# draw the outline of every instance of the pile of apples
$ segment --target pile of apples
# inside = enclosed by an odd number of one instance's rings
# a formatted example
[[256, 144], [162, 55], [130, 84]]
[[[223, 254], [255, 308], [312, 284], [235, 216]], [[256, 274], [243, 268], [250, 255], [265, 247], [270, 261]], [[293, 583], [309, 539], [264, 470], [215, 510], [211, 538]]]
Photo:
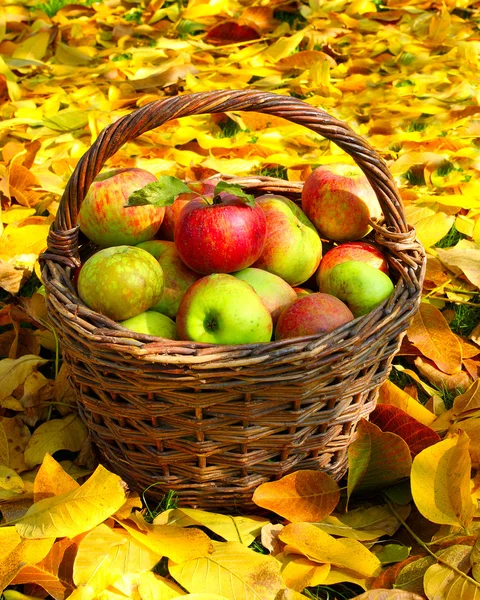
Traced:
[[[259, 343], [329, 332], [370, 311], [392, 294], [394, 286], [389, 276], [386, 258], [374, 244], [361, 241], [370, 231], [369, 219], [382, 217], [376, 195], [362, 171], [356, 166], [338, 164], [317, 167], [304, 183], [301, 206], [281, 195], [267, 194], [254, 198], [235, 185], [207, 181], [187, 185], [174, 177], [156, 177], [147, 171], [135, 168], [120, 169], [102, 174], [93, 182], [81, 207], [78, 218], [81, 231], [100, 248], [86, 260], [75, 275], [78, 294], [87, 306], [136, 332], [169, 339], [221, 344]], [[322, 240], [333, 246], [322, 258]]]

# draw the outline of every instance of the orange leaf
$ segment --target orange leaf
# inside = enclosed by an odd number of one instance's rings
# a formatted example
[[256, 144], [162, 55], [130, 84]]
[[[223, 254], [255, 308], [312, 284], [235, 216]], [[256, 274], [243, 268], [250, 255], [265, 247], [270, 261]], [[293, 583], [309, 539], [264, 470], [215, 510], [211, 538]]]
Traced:
[[290, 474], [277, 481], [262, 484], [254, 491], [253, 500], [257, 505], [272, 511], [292, 522], [312, 522], [321, 521], [331, 513], [337, 504], [340, 496], [340, 491], [336, 482], [328, 475], [320, 471], [305, 470]]
[[68, 596], [73, 590], [73, 583], [72, 578], [74, 561], [77, 550], [77, 544], [68, 538], [64, 538], [54, 544], [46, 557], [34, 566], [27, 566], [22, 569], [11, 583], [12, 585], [16, 585], [32, 583], [39, 585], [56, 600], [62, 600]]
[[454, 401], [453, 408], [453, 412], [456, 417], [467, 413], [471, 413], [480, 410], [480, 380], [477, 379], [463, 394], [457, 396]]
[[435, 362], [438, 368], [446, 373], [451, 374], [455, 373], [461, 370], [462, 364], [462, 349], [458, 340], [451, 330], [445, 318], [439, 309], [428, 303], [422, 303], [419, 310], [413, 319], [411, 326], [407, 329], [407, 336], [412, 343], [421, 351], [423, 355]]
[[450, 375], [445, 373], [437, 368], [435, 364], [431, 360], [426, 360], [421, 357], [417, 357], [414, 362], [420, 374], [426, 378], [435, 386], [439, 389], [445, 388], [447, 390], [466, 389], [471, 383], [471, 379], [469, 375], [466, 371], [461, 370]]

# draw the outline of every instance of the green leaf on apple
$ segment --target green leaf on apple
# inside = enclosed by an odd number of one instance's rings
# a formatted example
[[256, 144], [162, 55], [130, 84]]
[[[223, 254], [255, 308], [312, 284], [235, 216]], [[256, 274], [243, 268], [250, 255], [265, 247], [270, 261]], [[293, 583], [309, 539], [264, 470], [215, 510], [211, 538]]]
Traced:
[[221, 192], [226, 192], [236, 196], [241, 200], [247, 205], [253, 208], [255, 207], [255, 199], [252, 194], [248, 194], [242, 190], [240, 186], [236, 184], [231, 184], [224, 181], [220, 181], [215, 187], [214, 192], [214, 198]]
[[181, 193], [192, 193], [192, 190], [181, 180], [172, 176], [163, 175], [159, 177], [157, 181], [148, 184], [142, 188], [133, 192], [129, 197], [126, 206], [129, 207], [133, 206], [152, 205], [158, 207], [170, 206]]

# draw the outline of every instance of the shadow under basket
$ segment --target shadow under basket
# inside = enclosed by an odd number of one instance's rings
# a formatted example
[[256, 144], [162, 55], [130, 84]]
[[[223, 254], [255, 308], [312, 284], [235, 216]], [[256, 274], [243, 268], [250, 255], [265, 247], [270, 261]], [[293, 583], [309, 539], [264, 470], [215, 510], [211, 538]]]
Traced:
[[[398, 191], [386, 166], [369, 144], [342, 122], [295, 98], [250, 90], [226, 90], [167, 98], [144, 106], [107, 127], [78, 164], [67, 185], [42, 258], [49, 316], [56, 330], [81, 414], [104, 465], [119, 475], [153, 504], [171, 490], [176, 492], [180, 506], [192, 506], [217, 511], [251, 511], [253, 490], [260, 484], [300, 469], [320, 469], [338, 480], [346, 473], [348, 446], [354, 438], [357, 423], [374, 409], [379, 387], [387, 377], [405, 331], [419, 306], [426, 257], [413, 229], [407, 226]], [[91, 183], [107, 161], [125, 143], [166, 122], [184, 116], [229, 111], [254, 111], [281, 117], [311, 129], [336, 143], [360, 165], [376, 192], [385, 218], [374, 226], [375, 241], [387, 257], [395, 287], [394, 295], [371, 312], [329, 333], [260, 344], [224, 346], [167, 340], [132, 332], [83, 305], [72, 284], [72, 270], [80, 264], [77, 214]], [[299, 202], [302, 185], [266, 177], [248, 177], [234, 180], [255, 195], [271, 192], [283, 194]]]

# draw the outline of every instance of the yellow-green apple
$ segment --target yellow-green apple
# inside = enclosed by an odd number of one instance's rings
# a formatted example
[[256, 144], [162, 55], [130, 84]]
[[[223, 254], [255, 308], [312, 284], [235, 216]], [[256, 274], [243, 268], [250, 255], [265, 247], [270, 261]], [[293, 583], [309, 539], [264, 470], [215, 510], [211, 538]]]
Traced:
[[331, 294], [345, 302], [355, 317], [366, 314], [372, 310], [391, 295], [394, 289], [391, 279], [384, 272], [364, 262], [358, 261], [347, 261], [336, 265], [330, 272], [324, 286], [326, 293]]
[[292, 286], [296, 286], [308, 280], [318, 267], [322, 253], [322, 244], [319, 236], [313, 225], [300, 208], [291, 199], [278, 195], [267, 194], [257, 198], [257, 203], [265, 214], [267, 226], [267, 234], [264, 250], [253, 266], [266, 270], [279, 276]]
[[211, 201], [206, 198], [198, 197], [184, 206], [178, 218], [175, 228], [175, 242], [181, 258], [188, 267], [200, 274], [231, 273], [250, 266], [258, 259], [264, 248], [266, 233], [266, 219], [262, 210], [253, 199], [247, 204], [244, 199], [235, 194], [220, 192]]
[[337, 242], [342, 242], [356, 240], [365, 236], [370, 230], [369, 219], [380, 218], [382, 213], [377, 197], [368, 180], [361, 169], [357, 165], [337, 164], [331, 164], [318, 167], [311, 173], [305, 182], [302, 192], [302, 208], [317, 229], [321, 236]]
[[275, 330], [275, 339], [278, 340], [296, 337], [302, 337], [310, 335], [328, 333], [354, 319], [353, 314], [343, 302], [332, 295], [317, 292], [299, 298], [282, 312], [277, 322]]
[[188, 183], [188, 187], [192, 190], [191, 193], [184, 193], [178, 196], [173, 203], [165, 208], [165, 215], [163, 221], [156, 237], [174, 242], [174, 231], [176, 222], [183, 207], [200, 194], [207, 197], [213, 197], [214, 193], [215, 183], [206, 179], [205, 181], [196, 181]]
[[231, 275], [220, 273], [206, 276], [201, 278], [190, 287], [182, 299], [178, 310], [176, 322], [179, 339], [200, 342], [222, 344], [244, 344], [269, 342], [272, 336], [273, 326], [271, 315], [261, 299], [250, 284]]
[[148, 310], [126, 320], [120, 321], [120, 325], [121, 325], [135, 332], [173, 340], [177, 340], [176, 326], [175, 322], [164, 314], [150, 310]]
[[143, 241], [153, 238], [160, 226], [164, 217], [165, 208], [152, 206], [125, 206], [130, 194], [157, 180], [154, 175], [145, 170], [136, 168], [124, 168], [103, 173], [98, 176], [91, 185], [79, 211], [78, 220], [81, 231], [91, 240], [101, 246], [134, 245]]
[[237, 272], [233, 273], [235, 277], [249, 283], [260, 297], [271, 314], [274, 326], [282, 310], [296, 300], [297, 295], [293, 288], [286, 282], [276, 275], [262, 269], [254, 268], [250, 267]]
[[297, 297], [301, 297], [309, 295], [313, 293], [314, 293], [313, 290], [301, 287], [295, 287], [293, 288], [296, 293]]
[[137, 245], [137, 247], [147, 251], [155, 257], [159, 262], [163, 272], [164, 278], [164, 291], [160, 300], [152, 309], [166, 315], [172, 319], [175, 319], [181, 299], [187, 290], [200, 276], [185, 265], [179, 255], [174, 242], [163, 240], [150, 240]]
[[331, 249], [323, 256], [316, 274], [316, 281], [320, 292], [326, 290], [326, 280], [334, 266], [343, 262], [354, 260], [364, 262], [388, 274], [388, 263], [385, 256], [377, 247], [370, 243], [364, 242], [357, 241], [353, 242], [347, 242], [339, 245]]
[[83, 265], [78, 276], [78, 294], [85, 304], [90, 308], [116, 321], [125, 320], [149, 309], [159, 301], [163, 292], [163, 274], [161, 266], [153, 256], [144, 250], [136, 247], [123, 245], [102, 249], [89, 258]]

